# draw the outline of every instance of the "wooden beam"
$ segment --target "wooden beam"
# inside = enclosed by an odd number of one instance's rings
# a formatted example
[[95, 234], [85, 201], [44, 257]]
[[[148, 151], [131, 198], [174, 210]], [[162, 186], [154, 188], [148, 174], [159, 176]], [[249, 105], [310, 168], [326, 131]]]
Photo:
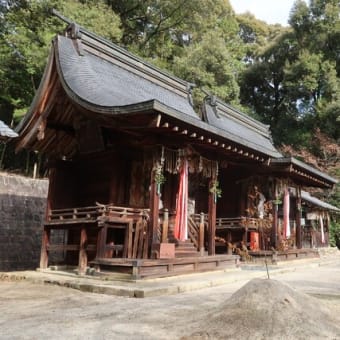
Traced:
[[56, 130], [57, 131], [61, 131], [72, 136], [76, 135], [75, 134], [75, 130], [73, 127], [62, 123], [50, 121], [47, 121], [47, 123], [46, 127], [50, 129]]
[[162, 118], [161, 114], [158, 114], [156, 118], [156, 127], [159, 127], [161, 122], [161, 116]]

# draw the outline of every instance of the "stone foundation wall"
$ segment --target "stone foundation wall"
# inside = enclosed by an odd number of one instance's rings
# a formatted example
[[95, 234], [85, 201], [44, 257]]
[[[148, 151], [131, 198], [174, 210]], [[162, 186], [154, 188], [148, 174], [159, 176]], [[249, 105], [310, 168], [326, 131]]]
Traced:
[[47, 193], [48, 191], [48, 180], [35, 180], [25, 177], [0, 173], [0, 271], [24, 270], [35, 269], [39, 266], [41, 243], [42, 228], [45, 215]]

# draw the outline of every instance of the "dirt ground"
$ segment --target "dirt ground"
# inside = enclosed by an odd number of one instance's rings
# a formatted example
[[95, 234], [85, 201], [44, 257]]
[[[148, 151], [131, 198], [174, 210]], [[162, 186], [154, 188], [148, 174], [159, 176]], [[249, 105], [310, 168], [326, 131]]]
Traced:
[[[214, 327], [227, 328], [243, 319], [239, 332], [233, 338], [247, 338], [255, 325], [251, 323], [258, 319], [250, 316], [257, 313], [253, 305], [238, 305], [245, 309], [244, 315], [235, 314], [229, 305], [235, 304], [236, 298], [240, 301], [241, 288], [248, 282], [243, 280], [216, 287], [174, 295], [138, 299], [87, 293], [58, 286], [34, 284], [26, 281], [14, 282], [0, 282], [0, 339], [142, 339], [229, 339], [211, 331]], [[275, 333], [275, 326], [270, 319], [274, 312], [280, 316], [280, 300], [275, 301], [275, 308], [268, 301], [269, 310], [261, 326], [257, 323], [256, 327], [267, 331], [252, 334], [251, 339], [302, 339], [310, 326], [304, 321], [311, 313], [299, 307], [321, 310], [329, 316], [329, 325], [335, 325], [330, 333], [320, 327], [322, 339], [340, 339], [340, 330], [337, 334], [337, 325], [340, 325], [340, 260], [339, 262], [319, 267], [305, 267], [293, 272], [288, 272], [272, 276], [271, 280], [286, 284], [298, 293], [309, 294], [291, 301], [294, 311], [298, 310], [298, 316], [301, 320], [297, 329], [288, 337]], [[271, 300], [272, 290], [267, 293], [260, 292], [264, 302]], [[282, 310], [282, 321], [287, 315], [287, 308]], [[320, 334], [315, 334], [307, 339], [320, 339]], [[308, 304], [304, 305], [304, 299], [308, 300]], [[290, 327], [288, 319], [285, 327]], [[218, 318], [218, 325], [214, 324]], [[268, 327], [272, 328], [268, 334]]]

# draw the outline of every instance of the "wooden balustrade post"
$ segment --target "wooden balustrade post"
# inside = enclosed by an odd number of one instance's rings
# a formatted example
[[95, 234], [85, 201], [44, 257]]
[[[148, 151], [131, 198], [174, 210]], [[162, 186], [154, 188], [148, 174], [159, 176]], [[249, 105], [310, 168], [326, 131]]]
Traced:
[[205, 251], [204, 244], [204, 214], [202, 211], [200, 215], [199, 233], [199, 249], [201, 256], [203, 256]]
[[80, 245], [79, 256], [78, 271], [79, 275], [83, 275], [86, 273], [87, 263], [87, 253], [86, 249], [87, 243], [87, 232], [85, 227], [83, 226], [81, 227], [80, 236]]
[[40, 260], [40, 268], [42, 269], [46, 269], [48, 266], [48, 249], [50, 238], [50, 229], [45, 226], [44, 226], [42, 238], [42, 242]]
[[169, 216], [168, 209], [164, 209], [163, 224], [162, 237], [162, 241], [163, 243], [167, 243], [168, 241], [168, 232], [169, 220]]

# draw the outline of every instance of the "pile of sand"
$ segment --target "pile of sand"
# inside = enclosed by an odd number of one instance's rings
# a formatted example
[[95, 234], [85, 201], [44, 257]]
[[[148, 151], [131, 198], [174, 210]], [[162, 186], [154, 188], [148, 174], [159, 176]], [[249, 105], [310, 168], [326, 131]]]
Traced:
[[340, 324], [339, 316], [333, 315], [327, 307], [319, 300], [297, 291], [287, 285], [275, 280], [261, 279], [253, 279], [235, 293], [227, 300], [221, 303], [214, 312], [209, 313], [204, 319], [197, 323], [197, 331], [184, 339], [244, 339], [248, 338], [257, 339], [340, 339]]

